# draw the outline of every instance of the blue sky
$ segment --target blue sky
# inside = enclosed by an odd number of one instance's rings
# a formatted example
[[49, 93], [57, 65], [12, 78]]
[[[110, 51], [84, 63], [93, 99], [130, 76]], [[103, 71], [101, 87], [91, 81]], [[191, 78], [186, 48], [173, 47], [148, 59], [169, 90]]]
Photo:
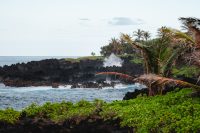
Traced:
[[93, 51], [99, 55], [100, 47], [107, 44], [111, 37], [118, 37], [121, 32], [130, 34], [139, 28], [151, 32], [153, 36], [156, 34], [158, 27], [165, 26], [176, 28], [180, 28], [181, 24], [178, 20], [179, 17], [188, 17], [190, 16], [200, 18], [200, 7], [199, 9], [200, 1], [198, 0], [0, 0], [0, 55], [3, 56], [75, 56], [84, 56], [89, 55]]

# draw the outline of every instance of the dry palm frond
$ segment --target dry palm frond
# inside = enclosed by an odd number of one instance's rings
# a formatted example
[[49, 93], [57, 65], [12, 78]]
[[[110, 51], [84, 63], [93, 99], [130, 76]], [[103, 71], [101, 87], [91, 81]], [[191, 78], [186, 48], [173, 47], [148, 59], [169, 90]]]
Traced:
[[193, 64], [199, 67], [200, 67], [200, 49], [195, 50], [197, 49], [193, 50], [193, 52], [191, 53], [187, 53], [184, 55], [184, 59], [191, 64]]
[[200, 86], [196, 85], [180, 80], [173, 79], [171, 78], [167, 78], [152, 74], [147, 74], [149, 75], [142, 75], [134, 80], [140, 82], [144, 84], [148, 82], [148, 83], [152, 83], [156, 82], [160, 85], [165, 85], [169, 84], [170, 85], [174, 85], [182, 87], [190, 87], [195, 89], [200, 90]]
[[183, 17], [179, 19], [183, 23], [184, 27], [186, 27], [189, 33], [191, 33], [192, 36], [196, 44], [196, 47], [200, 48], [200, 19], [196, 18], [188, 17], [190, 18], [183, 18]]
[[129, 76], [129, 75], [116, 72], [100, 72], [102, 73], [97, 73], [97, 75], [117, 75], [121, 77], [122, 78], [124, 78], [134, 82], [138, 82], [143, 84], [147, 86], [149, 90], [149, 95], [155, 95], [155, 87], [157, 90], [161, 88], [160, 92], [162, 93], [162, 89], [163, 89], [165, 85], [168, 85], [180, 87], [190, 87], [197, 90], [200, 90], [200, 86], [196, 85], [180, 80], [178, 80], [170, 78], [163, 77], [156, 75], [152, 74], [148, 74], [142, 75], [136, 78], [136, 77]]
[[175, 29], [165, 27], [161, 32], [165, 32], [162, 34], [164, 34], [171, 39], [171, 41], [175, 43], [176, 44], [180, 44], [184, 45], [182, 44], [186, 44], [190, 47], [193, 47], [195, 45], [195, 41], [193, 39], [190, 35], [187, 35], [187, 34]]

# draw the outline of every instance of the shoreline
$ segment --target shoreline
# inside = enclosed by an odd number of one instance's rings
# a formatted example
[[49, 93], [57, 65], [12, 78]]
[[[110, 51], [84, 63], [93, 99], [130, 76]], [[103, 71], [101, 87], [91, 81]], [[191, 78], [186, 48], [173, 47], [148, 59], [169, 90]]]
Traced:
[[[173, 91], [165, 95], [153, 97], [141, 96], [134, 99], [122, 101], [116, 101], [109, 103], [107, 103], [101, 100], [95, 100], [92, 102], [84, 101], [84, 100], [74, 104], [70, 102], [54, 103], [46, 103], [41, 106], [35, 105], [31, 105], [27, 108], [21, 111], [17, 111], [12, 109], [0, 110], [0, 116], [5, 116], [0, 118], [0, 132], [5, 133], [9, 133], [44, 132], [48, 132], [71, 133], [75, 132], [77, 133], [81, 132], [86, 133], [92, 132], [103, 133], [101, 132], [110, 133], [116, 132], [121, 133], [131, 133], [143, 131], [149, 132], [151, 131], [158, 132], [156, 131], [178, 132], [180, 128], [187, 132], [188, 131], [199, 132], [200, 126], [189, 120], [199, 121], [198, 117], [192, 114], [199, 114], [199, 100], [198, 96], [192, 96], [192, 89], [186, 88], [185, 89]], [[194, 128], [185, 128], [185, 124], [189, 125], [193, 125]], [[179, 123], [178, 128], [173, 128], [174, 123]], [[193, 99], [194, 103], [191, 103], [191, 98]], [[191, 110], [191, 107], [195, 109], [196, 110]], [[181, 118], [178, 116], [181, 114]]]
[[[98, 57], [84, 57], [76, 59], [47, 59], [39, 61], [33, 61], [26, 63], [20, 63], [9, 66], [0, 67], [0, 82], [4, 83], [7, 86], [19, 87], [36, 86], [51, 86], [56, 88], [60, 85], [64, 85], [71, 84], [79, 88], [79, 83], [85, 84], [85, 86], [90, 88], [93, 87], [101, 88], [102, 86], [97, 84], [101, 84], [104, 86], [110, 86], [103, 81], [106, 81], [106, 77], [100, 76], [96, 76], [96, 73], [104, 71], [114, 71], [123, 72], [128, 71], [130, 75], [139, 75], [144, 72], [141, 64], [135, 64], [130, 62], [131, 56], [121, 58], [124, 62], [121, 67], [112, 66], [114, 67], [104, 67], [102, 58]], [[111, 80], [116, 80], [118, 77], [111, 77]], [[129, 83], [125, 80], [122, 80], [121, 83]], [[135, 67], [135, 70], [131, 69]]]

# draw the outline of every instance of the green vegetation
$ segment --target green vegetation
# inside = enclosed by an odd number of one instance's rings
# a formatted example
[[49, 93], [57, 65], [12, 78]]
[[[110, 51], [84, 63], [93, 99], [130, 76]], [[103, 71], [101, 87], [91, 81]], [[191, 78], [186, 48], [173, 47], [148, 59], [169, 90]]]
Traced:
[[[131, 56], [131, 62], [144, 65], [146, 75], [139, 76], [137, 81], [147, 85], [149, 92], [148, 96], [139, 96], [135, 99], [124, 101], [115, 101], [111, 103], [106, 103], [100, 100], [96, 100], [92, 102], [84, 101], [84, 100], [74, 104], [70, 102], [54, 103], [47, 103], [41, 106], [33, 104], [21, 111], [16, 111], [12, 109], [0, 110], [0, 122], [12, 123], [13, 124], [20, 121], [23, 118], [38, 118], [50, 120], [57, 122], [63, 122], [69, 120], [74, 120], [76, 124], [90, 117], [95, 116], [104, 120], [114, 121], [119, 119], [121, 127], [129, 127], [137, 132], [200, 132], [200, 98], [191, 95], [195, 89], [198, 90], [200, 86], [179, 80], [168, 78], [172, 76], [176, 77], [180, 76], [191, 77], [198, 77], [200, 73], [200, 28], [199, 30], [200, 20], [195, 18], [179, 18], [188, 32], [183, 32], [178, 30], [165, 27], [158, 28], [158, 34], [156, 38], [150, 39], [150, 33], [139, 29], [133, 33], [133, 37], [127, 34], [121, 34], [120, 39], [113, 38], [110, 40], [108, 45], [101, 48], [101, 56], [95, 56], [95, 53], [91, 52], [91, 56], [74, 59], [69, 58], [65, 61], [75, 62], [79, 62], [83, 60], [103, 60], [105, 56], [108, 56], [113, 53], [122, 58]], [[191, 87], [191, 88], [181, 90], [177, 89], [164, 95], [157, 95], [162, 94], [162, 90], [169, 84], [184, 87]], [[192, 66], [185, 66], [185, 62], [188, 62], [188, 59]], [[130, 78], [130, 75], [120, 74], [126, 78]], [[109, 73], [115, 74], [113, 71]]]
[[132, 54], [134, 54], [136, 51], [131, 45], [124, 41], [125, 40], [121, 37], [123, 36], [120, 36], [119, 39], [113, 38], [109, 41], [108, 45], [101, 47], [101, 52], [100, 50], [101, 55], [106, 56], [108, 56], [113, 53], [116, 55]]
[[93, 52], [91, 52], [91, 55], [93, 56], [97, 55]]
[[143, 64], [143, 60], [140, 58], [135, 58], [130, 61], [131, 62], [137, 64]]
[[9, 108], [5, 110], [0, 110], [0, 121], [9, 123], [13, 124], [14, 123], [18, 120], [20, 116], [20, 112], [13, 110], [15, 109]]
[[146, 97], [139, 97], [133, 100], [117, 102], [114, 102], [105, 106], [104, 106], [102, 114], [105, 118], [109, 119], [113, 119], [120, 118], [121, 120], [121, 126], [135, 127], [137, 132], [197, 132], [200, 128], [199, 113], [200, 115], [200, 107], [199, 98], [191, 98], [188, 94], [192, 91], [188, 89], [184, 89], [177, 93], [171, 92], [164, 96]]
[[83, 118], [88, 116], [94, 112], [95, 110], [95, 106], [91, 103], [83, 100], [75, 104], [70, 103], [72, 102], [53, 103], [46, 102], [43, 106], [40, 106], [33, 104], [22, 111], [23, 112], [21, 113], [26, 115], [26, 117], [35, 118], [47, 118], [52, 120], [56, 122], [61, 121], [68, 119], [70, 119], [74, 117], [83, 117]]
[[190, 78], [195, 77], [197, 77], [200, 73], [200, 68], [195, 66], [184, 66], [182, 67], [178, 69], [179, 68], [174, 68], [172, 69], [172, 73], [174, 77], [182, 76]]
[[105, 58], [102, 56], [84, 56], [86, 57], [81, 57], [74, 59], [76, 58], [68, 58], [64, 59], [67, 61], [74, 62], [80, 62], [82, 60], [102, 60]]
[[[167, 77], [173, 77], [173, 74], [175, 74], [174, 77], [181, 75], [187, 77], [191, 77], [196, 78], [196, 82], [200, 80], [199, 72], [198, 68], [200, 68], [200, 27], [199, 29], [200, 24], [200, 20], [196, 18], [182, 18], [178, 19], [182, 22], [184, 28], [185, 28], [186, 32], [175, 29], [164, 27], [158, 28], [158, 34], [155, 38], [148, 40], [150, 36], [150, 33], [144, 31], [139, 29], [132, 33], [135, 33], [132, 36], [128, 34], [121, 34], [120, 39], [111, 39], [110, 44], [102, 48], [101, 54], [105, 55], [113, 52], [117, 54], [125, 54], [123, 47], [124, 44], [128, 44], [132, 50], [131, 54], [137, 54], [137, 57], [141, 58], [132, 58], [131, 62], [140, 64], [142, 62], [143, 64], [146, 76], [141, 76], [137, 79], [147, 86], [150, 96], [158, 94], [162, 94], [162, 90], [166, 87], [166, 82], [171, 81], [175, 82], [176, 80], [176, 85], [188, 87], [189, 86], [194, 86], [199, 89], [200, 86], [178, 80], [170, 79]], [[184, 68], [180, 70], [172, 69], [177, 67], [177, 65], [182, 67], [187, 63], [185, 62], [189, 62], [191, 66], [192, 65], [196, 66], [197, 68], [192, 67], [188, 68]], [[113, 72], [110, 74], [114, 75], [117, 73]], [[127, 74], [124, 78], [129, 77]]]
[[[186, 51], [186, 47], [181, 45], [177, 45], [177, 42], [174, 42], [173, 39], [175, 38], [171, 37], [171, 34], [179, 34], [184, 35], [184, 37], [186, 37], [186, 34], [183, 33], [178, 31], [175, 32], [175, 31], [165, 27], [161, 27], [163, 28], [159, 29], [159, 33], [157, 38], [145, 41], [139, 38], [136, 40], [134, 40], [131, 36], [126, 34], [122, 34], [122, 39], [123, 37], [124, 41], [131, 45], [136, 49], [140, 50], [140, 52], [138, 52], [142, 57], [144, 61], [145, 73], [147, 74], [151, 73], [166, 77], [170, 76], [171, 72], [172, 66], [174, 66], [174, 63], [178, 58], [181, 55]], [[182, 35], [179, 39], [183, 39], [183, 37]], [[191, 40], [187, 40], [190, 41], [191, 44]], [[185, 38], [184, 39], [185, 42]]]
[[179, 20], [182, 22], [183, 26], [186, 30], [186, 33], [179, 30], [165, 27], [158, 28], [158, 35], [154, 38], [150, 40], [150, 33], [139, 29], [133, 32], [133, 35], [125, 34], [122, 33], [119, 38], [120, 39], [112, 38], [109, 42], [109, 44], [101, 48], [101, 54], [107, 56], [114, 52], [116, 55], [131, 54], [139, 55], [142, 58], [134, 59], [133, 58], [132, 62], [137, 63], [141, 63], [140, 59], [143, 59], [142, 63], [143, 62], [146, 74], [152, 73], [161, 76], [168, 77], [172, 76], [172, 69], [176, 64], [180, 58], [183, 59], [180, 63], [185, 64], [185, 62], [190, 62], [194, 65], [200, 67], [200, 60], [199, 62], [200, 54], [200, 33], [199, 24], [200, 20], [196, 18], [180, 18]]
[[139, 96], [135, 99], [124, 101], [115, 101], [111, 103], [106, 103], [100, 100], [96, 100], [92, 102], [83, 101], [73, 104], [71, 102], [53, 103], [47, 103], [42, 106], [40, 106], [33, 104], [20, 112], [11, 109], [1, 110], [0, 113], [0, 121], [2, 121], [10, 123], [14, 123], [18, 121], [20, 117], [37, 118], [49, 119], [55, 122], [63, 122], [67, 120], [72, 119], [76, 120], [76, 124], [90, 116], [95, 115], [105, 120], [109, 120], [113, 121], [117, 119], [120, 120], [120, 127], [130, 127], [137, 132], [196, 132], [200, 130], [200, 98], [195, 97], [191, 97], [192, 89], [183, 89], [181, 90], [177, 89], [173, 92], [170, 92], [163, 96], [159, 95], [152, 97], [143, 96]]

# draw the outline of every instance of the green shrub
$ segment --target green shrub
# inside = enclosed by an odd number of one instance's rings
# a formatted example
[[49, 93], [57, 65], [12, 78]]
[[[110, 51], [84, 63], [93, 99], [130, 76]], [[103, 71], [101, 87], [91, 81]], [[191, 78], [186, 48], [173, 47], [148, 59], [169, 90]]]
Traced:
[[0, 121], [9, 123], [13, 124], [19, 119], [20, 113], [21, 112], [16, 111], [11, 108], [7, 108], [9, 109], [1, 110], [0, 111]]
[[183, 67], [182, 67], [178, 69], [179, 68], [174, 68], [173, 67], [172, 72], [174, 76], [175, 77], [180, 76], [184, 76], [190, 78], [198, 76], [200, 73], [200, 68], [195, 66], [191, 66], [187, 67], [189, 66], [185, 66]]
[[101, 100], [95, 100], [92, 102], [85, 101], [83, 100], [75, 104], [70, 103], [72, 102], [52, 103], [47, 103], [41, 106], [33, 104], [28, 107], [20, 112], [16, 111], [12, 109], [0, 110], [0, 121], [11, 123], [17, 122], [20, 116], [32, 118], [37, 118], [50, 119], [55, 122], [60, 122], [68, 120], [73, 120], [77, 125], [81, 120], [85, 120], [89, 116], [98, 115], [102, 119], [111, 121], [114, 120], [120, 120], [120, 125], [123, 127], [128, 127], [132, 128], [137, 132], [196, 132], [200, 131], [200, 98], [190, 96], [192, 89], [183, 89], [179, 91], [176, 88], [176, 91], [167, 93], [166, 95], [160, 95], [152, 97], [142, 96], [138, 97], [134, 99], [122, 101], [114, 101], [110, 103], [107, 103]]
[[135, 128], [137, 132], [197, 132], [200, 128], [200, 104], [198, 98], [191, 98], [187, 95], [192, 91], [189, 89], [184, 89], [179, 92], [175, 93], [176, 92], [171, 92], [164, 96], [146, 97], [139, 97], [135, 99], [126, 101], [120, 101], [105, 105], [101, 114], [104, 118], [113, 119], [121, 119], [121, 126], [126, 126], [130, 127]]

